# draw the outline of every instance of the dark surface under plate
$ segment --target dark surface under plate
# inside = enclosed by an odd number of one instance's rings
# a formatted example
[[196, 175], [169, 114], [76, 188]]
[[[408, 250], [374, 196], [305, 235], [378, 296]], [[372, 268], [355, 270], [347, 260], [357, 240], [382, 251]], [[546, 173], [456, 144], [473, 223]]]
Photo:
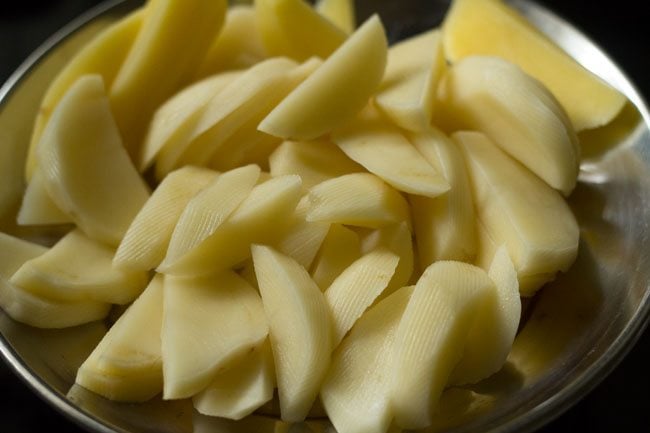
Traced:
[[[650, 423], [650, 342], [650, 332], [647, 330], [623, 362], [594, 390], [575, 406], [540, 431], [546, 433], [557, 432], [646, 432]], [[650, 20], [645, 3], [637, 0], [602, 1], [598, 0], [544, 0], [539, 2], [570, 21], [589, 36], [617, 62], [637, 86], [648, 102], [650, 98], [650, 58], [647, 48]], [[23, 60], [48, 37], [70, 20], [99, 2], [95, 0], [51, 0], [45, 1], [29, 0], [13, 1], [3, 2], [0, 10], [0, 83], [4, 82]], [[18, 433], [43, 431], [76, 433], [82, 431], [39, 399], [0, 361], [0, 433]]]

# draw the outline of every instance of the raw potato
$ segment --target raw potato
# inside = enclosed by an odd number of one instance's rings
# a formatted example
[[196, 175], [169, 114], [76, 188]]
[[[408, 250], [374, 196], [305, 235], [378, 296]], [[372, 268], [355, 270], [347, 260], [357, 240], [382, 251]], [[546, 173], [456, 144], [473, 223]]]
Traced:
[[261, 300], [254, 288], [231, 270], [209, 276], [189, 278], [166, 276], [164, 284], [164, 311], [161, 337], [162, 347], [164, 386], [163, 395], [165, 399], [174, 399], [190, 397], [206, 388], [220, 372], [230, 367], [244, 354], [263, 343], [269, 331]]
[[289, 229], [289, 224], [301, 195], [301, 185], [299, 176], [290, 175], [273, 178], [253, 188], [250, 194], [223, 224], [218, 227], [211, 236], [171, 266], [164, 269], [167, 274], [191, 276], [206, 274], [232, 267], [250, 258], [250, 244], [255, 243], [275, 244]]
[[263, 60], [267, 57], [257, 22], [255, 9], [247, 5], [235, 5], [228, 9], [223, 27], [211, 46], [193, 78], [200, 79], [225, 70], [238, 69], [246, 69]]
[[403, 197], [395, 190], [373, 174], [367, 173], [357, 173], [341, 176], [321, 183], [310, 189], [309, 198], [311, 207], [307, 217], [307, 221], [321, 221], [373, 228], [377, 228], [404, 221], [410, 222], [408, 205]]
[[369, 309], [357, 322], [351, 331], [334, 353], [331, 366], [322, 387], [320, 395], [329, 418], [337, 431], [347, 433], [382, 433], [388, 430], [393, 417], [390, 400], [390, 376], [395, 373], [391, 366], [393, 345], [395, 341], [396, 331], [413, 291], [413, 287], [404, 287]]
[[505, 247], [500, 247], [497, 252], [489, 268], [488, 275], [494, 283], [494, 289], [490, 294], [479, 312], [474, 326], [470, 332], [461, 361], [456, 366], [450, 380], [453, 384], [460, 385], [475, 383], [499, 371], [504, 364], [512, 346], [519, 324], [521, 313], [521, 303], [516, 271]]
[[263, 43], [268, 53], [273, 56], [286, 56], [301, 61], [313, 56], [317, 56], [324, 59], [330, 56], [346, 39], [346, 34], [327, 19], [319, 14], [307, 3], [303, 0], [256, 0], [255, 5], [259, 29]]
[[304, 188], [307, 190], [320, 183], [333, 178], [347, 174], [364, 171], [364, 169], [345, 155], [336, 145], [326, 140], [318, 140], [301, 142], [285, 141], [269, 157], [270, 172], [274, 176], [293, 174], [300, 175]]
[[475, 317], [494, 284], [483, 270], [465, 263], [448, 261], [435, 263], [426, 269], [418, 281], [401, 320], [395, 332], [390, 387], [391, 402], [397, 425], [406, 429], [424, 428], [431, 424], [434, 411], [440, 396], [455, 366], [461, 359], [467, 338], [475, 322]]
[[148, 282], [148, 274], [143, 271], [124, 271], [113, 268], [112, 260], [115, 253], [114, 249], [91, 239], [77, 228], [65, 236], [45, 253], [23, 263], [11, 278], [11, 283], [38, 296], [54, 300], [67, 301], [93, 301], [105, 303], [128, 304], [138, 297]]
[[11, 284], [9, 280], [16, 270], [26, 261], [40, 256], [46, 252], [47, 248], [8, 235], [0, 232], [0, 307], [14, 320], [39, 328], [63, 328], [75, 326], [101, 319], [107, 316], [110, 309], [110, 304], [91, 301], [57, 301], [35, 295]]
[[50, 84], [40, 105], [33, 129], [25, 168], [26, 180], [30, 181], [36, 168], [36, 149], [44, 129], [57, 105], [75, 82], [84, 75], [93, 74], [100, 74], [107, 87], [111, 85], [139, 32], [144, 18], [149, 8], [145, 6], [112, 25], [98, 35], [75, 55]]
[[575, 186], [579, 169], [580, 151], [577, 136], [564, 110], [546, 88], [515, 65], [499, 58], [471, 56], [457, 63], [449, 70], [440, 89], [441, 103], [448, 116], [453, 116], [459, 129], [469, 129], [483, 132], [505, 151], [524, 165], [554, 188], [568, 196]]
[[447, 182], [423, 157], [406, 138], [400, 130], [383, 118], [377, 110], [369, 106], [361, 112], [357, 118], [332, 134], [332, 139], [350, 159], [358, 163], [396, 189], [404, 192], [431, 197], [435, 197], [444, 193], [449, 190], [450, 186]]
[[32, 175], [24, 194], [21, 206], [18, 213], [16, 220], [19, 225], [50, 225], [67, 224], [72, 223], [72, 219], [57, 207], [50, 197], [45, 187], [43, 177], [37, 168]]
[[144, 291], [122, 315], [110, 329], [79, 369], [76, 378], [76, 383], [87, 389], [112, 400], [130, 402], [142, 402], [148, 400], [161, 392], [163, 388], [162, 361], [160, 333], [161, 333], [163, 310], [163, 277], [157, 274]]
[[356, 27], [356, 16], [354, 0], [318, 0], [315, 6], [317, 11], [328, 19], [347, 34], [352, 33]]
[[271, 346], [275, 363], [277, 381], [282, 421], [299, 422], [305, 419], [316, 398], [323, 379], [329, 367], [332, 348], [332, 323], [326, 300], [318, 287], [311, 278], [305, 269], [292, 259], [266, 246], [252, 245], [253, 260], [266, 315], [269, 321]]
[[180, 216], [172, 234], [165, 258], [159, 267], [161, 272], [169, 272], [173, 270], [176, 263], [182, 261], [185, 257], [194, 253], [229, 217], [250, 194], [259, 177], [260, 169], [254, 165], [248, 165], [219, 175], [208, 185], [194, 197], [190, 200]]
[[385, 33], [380, 18], [376, 15], [367, 20], [359, 29], [308, 78], [286, 97], [258, 126], [261, 131], [284, 139], [305, 140], [314, 139], [342, 125], [349, 120], [365, 106], [369, 98], [379, 85], [386, 66], [387, 42]]
[[404, 129], [412, 131], [425, 131], [431, 123], [433, 114], [438, 84], [446, 68], [444, 55], [439, 30], [431, 30], [400, 42], [390, 47], [385, 75], [375, 98], [376, 105], [397, 125]]
[[579, 237], [579, 229], [576, 219], [562, 196], [530, 172], [506, 155], [483, 134], [472, 132], [461, 132], [451, 136], [462, 150], [467, 164], [475, 202], [478, 222], [497, 245], [505, 244], [517, 271], [522, 295], [530, 295], [546, 281], [537, 281], [537, 285], [524, 288], [520, 278], [545, 274], [552, 276], [559, 271], [567, 271], [577, 256]]
[[118, 245], [134, 217], [149, 197], [148, 188], [129, 159], [120, 139], [104, 89], [101, 77], [97, 75], [87, 75], [79, 79], [70, 89], [57, 106], [43, 134], [37, 150], [37, 157], [47, 192], [58, 207], [68, 215], [90, 237], [113, 246]]
[[311, 274], [313, 279], [324, 292], [338, 276], [348, 267], [354, 262], [361, 257], [361, 244], [359, 236], [356, 232], [339, 224], [331, 224], [329, 230], [313, 263]]
[[443, 28], [443, 40], [445, 52], [449, 60], [454, 63], [469, 55], [492, 55], [501, 57], [514, 63], [546, 85], [564, 107], [577, 131], [593, 128], [607, 124], [619, 113], [626, 101], [625, 96], [583, 67], [509, 6], [501, 0], [454, 0], [445, 20]]
[[434, 262], [441, 260], [451, 260], [471, 262], [477, 253], [476, 219], [471, 188], [463, 155], [456, 144], [440, 131], [432, 127], [425, 132], [409, 135], [410, 140], [427, 161], [445, 177], [451, 188], [447, 193], [435, 198], [430, 198], [413, 195], [409, 196], [420, 264], [420, 268], [424, 269]]
[[399, 261], [394, 273], [387, 287], [378, 299], [381, 299], [385, 297], [408, 284], [414, 272], [414, 256], [412, 235], [406, 223], [402, 223], [388, 226], [375, 230], [366, 236], [362, 242], [362, 250], [364, 254], [381, 247], [387, 248], [399, 257]]
[[366, 254], [354, 262], [337, 277], [324, 293], [328, 305], [330, 309], [334, 331], [332, 341], [333, 347], [337, 347], [343, 338], [363, 313], [387, 287], [394, 274], [400, 258], [388, 249], [378, 248]]
[[159, 185], [134, 219], [121, 242], [113, 259], [113, 266], [119, 269], [144, 270], [150, 270], [156, 268], [163, 260], [167, 251], [174, 229], [186, 206], [197, 193], [214, 181], [218, 175], [215, 171], [190, 166], [186, 166], [169, 174]]
[[110, 101], [124, 143], [134, 161], [138, 160], [142, 140], [151, 117], [156, 109], [182, 86], [193, 74], [207, 52], [209, 45], [221, 29], [227, 6], [227, 0], [185, 0], [181, 2], [174, 0], [158, 0], [150, 2], [142, 27], [119, 71], [110, 87]]
[[213, 382], [204, 390], [194, 396], [193, 401], [194, 408], [201, 414], [236, 420], [239, 420], [252, 413], [261, 406], [273, 398], [273, 393], [275, 382], [275, 376], [273, 360], [270, 343], [266, 340], [263, 344], [244, 356], [236, 366], [216, 376]]

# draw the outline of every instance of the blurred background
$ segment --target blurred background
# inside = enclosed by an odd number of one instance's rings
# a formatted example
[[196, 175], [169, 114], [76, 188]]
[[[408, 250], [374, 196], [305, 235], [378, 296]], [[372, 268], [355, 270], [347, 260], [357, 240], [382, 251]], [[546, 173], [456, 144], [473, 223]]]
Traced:
[[[650, 333], [647, 330], [626, 358], [602, 383], [580, 402], [539, 432], [647, 432], [650, 420]], [[650, 37], [650, 14], [645, 3], [637, 0], [604, 1], [600, 0], [537, 0], [574, 24], [599, 45], [621, 66], [645, 97], [650, 102], [650, 58], [646, 44]], [[69, 21], [100, 2], [96, 0], [11, 0], [3, 2], [0, 8], [0, 84], [4, 83], [14, 70], [25, 60], [27, 56], [51, 35]], [[9, 433], [39, 432], [43, 431], [76, 433], [81, 431], [38, 398], [0, 361], [0, 432]]]

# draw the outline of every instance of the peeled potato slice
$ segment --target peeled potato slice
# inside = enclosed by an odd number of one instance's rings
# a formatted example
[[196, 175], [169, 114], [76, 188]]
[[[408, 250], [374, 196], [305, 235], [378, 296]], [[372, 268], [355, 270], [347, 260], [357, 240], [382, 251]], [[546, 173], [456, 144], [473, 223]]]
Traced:
[[297, 205], [289, 231], [280, 240], [277, 244], [278, 251], [294, 259], [304, 268], [309, 269], [313, 261], [329, 231], [330, 227], [329, 223], [307, 221], [306, 218], [310, 204], [307, 196], [304, 196]]
[[26, 179], [30, 180], [36, 168], [36, 149], [44, 129], [57, 105], [70, 88], [81, 76], [89, 74], [100, 74], [106, 86], [110, 87], [139, 32], [144, 18], [148, 11], [146, 6], [112, 25], [98, 35], [81, 49], [59, 73], [49, 86], [39, 108], [32, 133], [25, 169]]
[[67, 214], [88, 236], [113, 246], [118, 245], [132, 220], [149, 197], [148, 188], [129, 159], [113, 119], [100, 75], [89, 75], [81, 78], [73, 85], [57, 106], [41, 138], [37, 151], [38, 162], [48, 194], [59, 208]]
[[308, 142], [284, 141], [269, 157], [270, 172], [274, 176], [292, 174], [300, 175], [304, 188], [308, 189], [326, 180], [346, 174], [363, 171], [362, 167], [349, 158], [334, 144], [325, 140]]
[[397, 126], [412, 131], [422, 131], [427, 129], [431, 122], [434, 108], [437, 86], [446, 68], [445, 60], [439, 30], [432, 30], [400, 42], [390, 47], [385, 75], [379, 90], [375, 97], [376, 104]]
[[447, 180], [451, 188], [447, 193], [434, 198], [430, 198], [413, 195], [409, 196], [421, 268], [424, 269], [437, 260], [453, 260], [471, 262], [475, 257], [477, 250], [477, 239], [474, 207], [471, 188], [463, 155], [455, 143], [440, 131], [430, 127], [426, 132], [408, 135], [411, 141], [429, 163], [436, 168]]
[[361, 257], [361, 244], [358, 233], [340, 224], [331, 224], [330, 228], [314, 261], [311, 273], [313, 279], [322, 290], [326, 290], [337, 277], [349, 266], [354, 262]]
[[400, 258], [388, 249], [378, 248], [364, 255], [353, 263], [338, 276], [324, 293], [327, 302], [330, 308], [334, 331], [332, 341], [334, 348], [338, 345], [357, 320], [384, 290], [390, 282], [394, 274]]
[[222, 0], [205, 1], [201, 0], [187, 0], [180, 2], [173, 0], [160, 0], [151, 2], [141, 28], [110, 89], [110, 101], [120, 131], [130, 155], [137, 161], [142, 140], [151, 117], [155, 110], [191, 77], [205, 55], [211, 42], [221, 29], [228, 1]]
[[235, 420], [239, 420], [249, 415], [265, 403], [272, 399], [275, 381], [275, 375], [271, 347], [267, 339], [263, 344], [244, 356], [237, 365], [216, 376], [212, 383], [204, 390], [194, 396], [192, 400], [195, 409], [201, 414]]
[[352, 33], [356, 27], [356, 16], [354, 2], [353, 0], [318, 0], [315, 7], [317, 11], [328, 19], [339, 28], [348, 34]]
[[46, 252], [47, 248], [5, 234], [0, 232], [0, 306], [9, 316], [18, 321], [39, 328], [62, 328], [74, 326], [102, 319], [107, 315], [110, 309], [110, 304], [91, 301], [58, 301], [35, 295], [11, 284], [8, 280], [24, 262], [37, 258]]
[[230, 83], [240, 76], [240, 71], [222, 73], [195, 83], [178, 92], [158, 108], [153, 116], [143, 143], [140, 158], [140, 170], [145, 171], [154, 161], [162, 149], [175, 147], [177, 141], [182, 139], [195, 125], [199, 120], [204, 108], [212, 98]]
[[391, 368], [393, 346], [397, 329], [414, 287], [404, 287], [368, 310], [358, 321], [334, 353], [331, 366], [322, 387], [320, 396], [329, 418], [337, 431], [351, 433], [382, 433], [388, 431], [392, 418], [390, 399], [390, 376], [396, 372]]
[[138, 270], [150, 270], [156, 268], [164, 258], [175, 227], [188, 203], [201, 190], [214, 181], [218, 175], [215, 171], [190, 166], [186, 166], [169, 174], [156, 189], [132, 222], [117, 250], [113, 259], [113, 264], [116, 268]]
[[460, 262], [437, 262], [427, 268], [417, 283], [395, 334], [391, 383], [391, 400], [397, 425], [410, 429], [423, 428], [430, 425], [437, 402], [455, 366], [461, 359], [467, 338], [474, 323], [476, 315], [494, 284], [482, 269]]
[[448, 116], [453, 116], [461, 129], [481, 130], [506, 152], [519, 161], [551, 186], [568, 196], [575, 186], [579, 169], [580, 151], [577, 136], [568, 118], [559, 103], [543, 85], [513, 64], [499, 58], [474, 56], [463, 59], [449, 70], [441, 87], [441, 103]]
[[319, 14], [306, 2], [302, 0], [256, 0], [255, 5], [259, 29], [264, 46], [271, 56], [286, 56], [301, 61], [313, 56], [318, 56], [324, 59], [330, 56], [346, 39], [346, 34], [327, 19]]
[[479, 133], [463, 132], [451, 136], [463, 151], [468, 168], [475, 201], [478, 223], [497, 246], [504, 243], [517, 270], [521, 294], [531, 295], [544, 281], [537, 281], [537, 285], [523, 289], [520, 278], [534, 275], [547, 274], [552, 278], [559, 271], [565, 271], [571, 266], [577, 254], [579, 238], [579, 228], [574, 215], [561, 195], [504, 153], [485, 136]]
[[248, 196], [226, 221], [221, 224], [217, 229], [196, 248], [186, 254], [172, 265], [164, 267], [164, 273], [189, 276], [205, 274], [232, 267], [250, 257], [250, 244], [255, 243], [276, 243], [288, 230], [291, 219], [300, 198], [301, 188], [299, 176], [283, 176], [271, 179], [255, 187]]
[[173, 399], [190, 397], [206, 388], [220, 371], [230, 367], [235, 360], [263, 342], [268, 334], [268, 327], [261, 300], [254, 288], [232, 271], [226, 271], [211, 276], [190, 278], [166, 276], [164, 284], [164, 312], [161, 338], [162, 346], [164, 385], [164, 399]]
[[140, 271], [124, 271], [113, 268], [112, 263], [114, 249], [91, 239], [77, 229], [69, 233], [45, 253], [24, 263], [11, 278], [12, 283], [38, 296], [65, 301], [93, 301], [120, 304], [129, 304], [142, 292], [148, 281], [148, 273]]
[[311, 189], [309, 193], [310, 210], [307, 216], [307, 221], [321, 221], [365, 227], [376, 228], [404, 221], [410, 222], [408, 205], [403, 197], [395, 190], [373, 174], [365, 173], [357, 173], [342, 176], [322, 182]]
[[163, 387], [161, 344], [160, 336], [162, 324], [163, 308], [163, 276], [156, 275], [145, 290], [122, 315], [103, 338], [79, 369], [76, 378], [76, 383], [83, 387], [112, 400], [130, 402], [140, 402], [148, 400], [161, 392]]
[[510, 61], [518, 65], [529, 74], [544, 83], [565, 108], [576, 130], [594, 128], [608, 123], [619, 113], [626, 101], [625, 96], [583, 67], [527, 21], [507, 4], [500, 0], [454, 0], [445, 20], [443, 30], [443, 41], [446, 54], [451, 61], [455, 62], [469, 55], [494, 55]]
[[476, 323], [470, 332], [461, 361], [456, 366], [451, 378], [451, 382], [460, 385], [477, 382], [492, 375], [501, 369], [511, 349], [519, 324], [521, 312], [521, 303], [516, 271], [505, 247], [499, 248], [489, 269], [488, 274], [494, 283], [494, 289], [490, 294], [481, 308], [476, 319]]
[[218, 175], [215, 180], [191, 199], [181, 214], [172, 235], [165, 258], [159, 269], [166, 271], [185, 256], [192, 253], [217, 230], [248, 196], [259, 178], [260, 168], [254, 165], [249, 165]]
[[387, 42], [383, 27], [379, 17], [375, 15], [369, 19], [334, 53], [324, 62], [322, 66], [294, 90], [260, 123], [259, 129], [271, 135], [286, 139], [308, 140], [316, 138], [340, 126], [350, 119], [365, 106], [369, 98], [378, 86], [383, 75], [386, 62]]
[[266, 246], [254, 245], [252, 249], [253, 260], [266, 315], [269, 321], [271, 346], [275, 363], [282, 421], [299, 422], [305, 419], [316, 398], [323, 379], [329, 366], [332, 346], [331, 318], [325, 298], [306, 270], [295, 261]]
[[396, 189], [404, 192], [431, 197], [435, 197], [449, 190], [449, 184], [422, 156], [405, 137], [399, 129], [388, 122], [372, 107], [368, 106], [356, 119], [332, 134], [332, 139], [350, 159], [358, 163]]
[[47, 192], [42, 175], [38, 169], [33, 173], [25, 191], [20, 209], [17, 216], [17, 223], [20, 225], [52, 225], [72, 223], [72, 219], [57, 207]]
[[366, 253], [381, 247], [386, 248], [391, 251], [399, 257], [399, 261], [388, 286], [380, 296], [382, 298], [407, 285], [411, 279], [414, 271], [414, 256], [412, 235], [406, 223], [402, 223], [384, 227], [376, 230], [367, 235], [362, 242], [362, 251]]

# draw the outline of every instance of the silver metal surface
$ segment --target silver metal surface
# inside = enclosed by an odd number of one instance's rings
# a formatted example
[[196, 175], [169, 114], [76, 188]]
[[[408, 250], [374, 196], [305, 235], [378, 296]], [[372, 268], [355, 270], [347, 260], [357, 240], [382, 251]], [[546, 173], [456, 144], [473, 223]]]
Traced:
[[[619, 362], [647, 325], [650, 312], [650, 128], [650, 117], [639, 93], [616, 65], [592, 43], [569, 24], [533, 3], [523, 0], [514, 4], [539, 27], [584, 65], [624, 92], [632, 102], [614, 123], [598, 134], [588, 133], [580, 134], [585, 156], [577, 189], [569, 200], [579, 221], [582, 235], [578, 260], [569, 272], [545, 288], [528, 306], [527, 319], [518, 336], [506, 366], [500, 373], [474, 387], [448, 390], [442, 400], [442, 418], [429, 431], [467, 432], [472, 431], [511, 432], [530, 431], [557, 416], [592, 388]], [[36, 392], [71, 419], [90, 430], [101, 432], [117, 431], [174, 433], [207, 432], [272, 432], [284, 424], [270, 417], [255, 416], [236, 423], [197, 415], [187, 401], [165, 402], [158, 400], [139, 405], [113, 403], [73, 385], [76, 369], [105, 332], [106, 325], [99, 323], [58, 331], [39, 330], [14, 322], [0, 310], [0, 351], [9, 364]], [[112, 2], [91, 12], [64, 29], [25, 63], [0, 91], [0, 129], [5, 135], [3, 145], [16, 144], [18, 151], [24, 151], [40, 97], [55, 74], [80, 46], [102, 28], [142, 2], [129, 0]], [[447, 2], [398, 2], [359, 1], [362, 17], [367, 16], [371, 7], [381, 11], [392, 39], [398, 39], [429, 27], [442, 18]], [[326, 420], [319, 419], [291, 427], [292, 432], [334, 432]], [[29, 237], [30, 231], [20, 230], [5, 217], [0, 223], [0, 229]]]

